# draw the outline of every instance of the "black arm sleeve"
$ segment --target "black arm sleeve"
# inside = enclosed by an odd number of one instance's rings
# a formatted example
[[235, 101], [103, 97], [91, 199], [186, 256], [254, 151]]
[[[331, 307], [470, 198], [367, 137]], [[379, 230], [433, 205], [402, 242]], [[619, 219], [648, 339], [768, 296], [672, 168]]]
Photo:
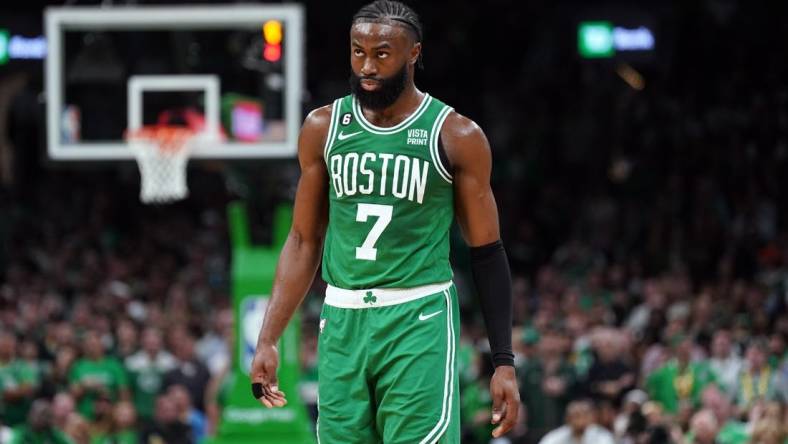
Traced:
[[510, 270], [506, 254], [502, 242], [499, 240], [487, 245], [470, 248], [471, 264], [473, 277], [476, 287], [482, 312], [486, 326], [491, 349], [492, 358], [494, 366], [507, 365], [513, 366], [514, 362], [512, 347], [512, 286]]

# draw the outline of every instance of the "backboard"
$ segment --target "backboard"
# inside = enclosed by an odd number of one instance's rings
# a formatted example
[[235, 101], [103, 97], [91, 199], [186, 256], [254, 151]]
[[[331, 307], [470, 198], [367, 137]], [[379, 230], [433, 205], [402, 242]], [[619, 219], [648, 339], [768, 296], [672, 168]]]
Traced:
[[295, 157], [298, 131], [301, 123], [300, 103], [303, 83], [303, 9], [298, 5], [232, 5], [200, 6], [55, 7], [45, 11], [46, 34], [49, 46], [46, 62], [47, 140], [49, 156], [55, 160], [113, 160], [134, 159], [124, 136], [131, 130], [155, 123], [169, 123], [215, 130], [220, 135], [195, 147], [191, 154], [193, 158], [238, 159]]

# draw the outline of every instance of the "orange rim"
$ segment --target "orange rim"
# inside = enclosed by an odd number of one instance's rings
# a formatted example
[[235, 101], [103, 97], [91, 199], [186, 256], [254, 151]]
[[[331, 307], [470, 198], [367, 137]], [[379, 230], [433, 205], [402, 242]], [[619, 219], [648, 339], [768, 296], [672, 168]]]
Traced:
[[197, 132], [185, 127], [168, 125], [148, 125], [128, 133], [127, 139], [133, 141], [142, 141], [155, 144], [161, 151], [180, 151], [186, 144]]

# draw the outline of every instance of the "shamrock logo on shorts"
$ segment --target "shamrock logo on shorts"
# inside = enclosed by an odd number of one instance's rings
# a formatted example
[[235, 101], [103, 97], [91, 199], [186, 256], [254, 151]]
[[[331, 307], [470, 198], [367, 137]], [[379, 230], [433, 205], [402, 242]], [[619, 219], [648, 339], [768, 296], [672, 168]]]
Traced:
[[376, 302], [377, 298], [373, 294], [371, 291], [367, 291], [366, 294], [367, 295], [363, 298], [363, 302], [368, 304], [372, 304]]

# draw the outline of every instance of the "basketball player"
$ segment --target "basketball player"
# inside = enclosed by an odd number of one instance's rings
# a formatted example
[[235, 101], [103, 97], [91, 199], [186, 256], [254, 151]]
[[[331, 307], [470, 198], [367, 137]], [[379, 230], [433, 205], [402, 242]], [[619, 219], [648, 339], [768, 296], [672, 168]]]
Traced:
[[484, 132], [473, 122], [414, 86], [414, 71], [421, 58], [422, 28], [414, 11], [399, 2], [379, 0], [364, 7], [354, 16], [350, 32], [351, 94], [309, 114], [301, 130], [298, 149], [302, 174], [297, 189], [293, 226], [280, 257], [271, 298], [259, 338], [251, 372], [254, 393], [267, 408], [285, 405], [285, 395], [277, 388], [277, 342], [311, 284], [323, 252], [322, 277], [328, 284], [320, 321], [319, 352], [318, 442], [323, 443], [460, 443], [459, 394], [456, 355], [459, 333], [457, 297], [449, 261], [449, 230], [455, 216], [471, 249], [472, 270], [488, 331], [495, 371], [491, 381], [493, 436], [500, 437], [512, 428], [518, 415], [519, 401], [511, 344], [511, 278], [499, 232], [497, 208], [490, 186], [491, 154]]

